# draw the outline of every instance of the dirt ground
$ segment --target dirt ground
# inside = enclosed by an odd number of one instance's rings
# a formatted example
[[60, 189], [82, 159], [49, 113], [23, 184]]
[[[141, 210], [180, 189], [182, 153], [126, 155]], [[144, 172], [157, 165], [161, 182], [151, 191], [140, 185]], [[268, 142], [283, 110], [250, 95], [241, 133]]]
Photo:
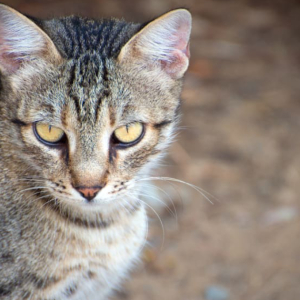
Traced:
[[172, 8], [188, 7], [193, 15], [193, 29], [191, 41], [191, 64], [185, 80], [182, 109], [183, 115], [180, 133], [166, 160], [166, 166], [157, 172], [162, 176], [170, 176], [198, 186], [206, 191], [199, 192], [186, 184], [161, 182], [154, 196], [166, 202], [169, 208], [158, 203], [154, 198], [151, 203], [162, 221], [150, 210], [148, 245], [145, 249], [142, 262], [114, 299], [149, 300], [167, 299], [178, 300], [300, 300], [300, 159], [299, 155], [300, 139], [300, 2], [284, 0], [265, 1], [227, 0], [155, 0], [143, 1], [115, 0], [61, 1], [39, 0], [7, 0], [2, 2], [30, 15], [46, 17], [74, 13], [97, 17], [117, 16], [132, 21], [146, 21]]

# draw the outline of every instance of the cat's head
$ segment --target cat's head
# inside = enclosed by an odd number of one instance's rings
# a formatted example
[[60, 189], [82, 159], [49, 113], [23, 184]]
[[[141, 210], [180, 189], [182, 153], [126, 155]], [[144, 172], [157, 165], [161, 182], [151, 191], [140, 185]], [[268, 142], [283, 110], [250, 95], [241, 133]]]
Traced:
[[181, 80], [188, 66], [189, 54], [189, 38], [191, 27], [191, 18], [189, 12], [183, 9], [171, 11], [144, 26], [115, 20], [103, 21], [96, 21], [73, 17], [56, 20], [34, 22], [10, 8], [0, 4], [0, 63], [2, 86], [0, 104], [2, 121], [0, 139], [5, 164], [11, 168], [10, 176], [29, 180], [25, 181], [28, 188], [39, 188], [38, 196], [66, 209], [85, 210], [125, 205], [129, 201], [135, 201], [134, 190], [135, 182], [142, 177], [165, 150], [172, 138], [173, 128], [177, 121], [180, 102]]

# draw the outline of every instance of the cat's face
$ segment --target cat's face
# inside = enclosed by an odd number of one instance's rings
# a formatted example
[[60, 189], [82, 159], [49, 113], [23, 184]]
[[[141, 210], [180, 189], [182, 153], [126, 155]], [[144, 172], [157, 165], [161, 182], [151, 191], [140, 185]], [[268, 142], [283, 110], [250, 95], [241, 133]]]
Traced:
[[[61, 57], [58, 52], [48, 54], [52, 59], [45, 59], [45, 55], [38, 57], [33, 61], [26, 61], [7, 71], [9, 91], [1, 105], [5, 118], [12, 125], [3, 127], [2, 136], [9, 136], [10, 149], [14, 149], [18, 157], [15, 166], [27, 172], [20, 172], [20, 176], [31, 179], [29, 186], [40, 187], [37, 196], [46, 201], [52, 201], [64, 208], [69, 207], [89, 211], [108, 207], [123, 206], [137, 201], [135, 193], [136, 182], [145, 175], [159, 156], [163, 154], [172, 137], [173, 128], [177, 121], [181, 83], [180, 79], [187, 66], [188, 53], [187, 46], [188, 37], [180, 37], [180, 48], [184, 42], [184, 50], [174, 56], [176, 49], [172, 49], [171, 60], [160, 60], [150, 57], [151, 44], [145, 45], [144, 39], [158, 38], [152, 34], [163, 26], [154, 21], [130, 40], [122, 49], [118, 57], [102, 57], [100, 53], [89, 50], [74, 58]], [[159, 44], [152, 51], [157, 57], [159, 50]], [[180, 23], [171, 16], [171, 21]], [[170, 19], [169, 13], [165, 19]], [[146, 46], [148, 51], [142, 51]]]
[[[133, 183], [135, 178], [139, 178], [149, 166], [165, 148], [171, 138], [171, 131], [176, 120], [176, 109], [178, 105], [178, 98], [174, 95], [160, 82], [150, 82], [142, 75], [128, 73], [117, 63], [107, 62], [107, 80], [110, 84], [106, 88], [102, 76], [94, 75], [93, 66], [85, 66], [86, 76], [81, 75], [78, 61], [71, 61], [65, 63], [56, 71], [41, 78], [35, 78], [35, 82], [18, 91], [18, 102], [16, 108], [16, 116], [27, 125], [19, 127], [21, 136], [23, 157], [26, 162], [34, 172], [35, 176], [45, 179], [45, 183], [52, 196], [72, 204], [88, 204], [87, 199], [81, 194], [80, 187], [100, 187], [97, 195], [92, 199], [92, 203], [106, 203], [126, 194]], [[74, 75], [70, 72], [74, 67], [79, 69]], [[74, 76], [73, 83], [70, 87], [70, 76]]]

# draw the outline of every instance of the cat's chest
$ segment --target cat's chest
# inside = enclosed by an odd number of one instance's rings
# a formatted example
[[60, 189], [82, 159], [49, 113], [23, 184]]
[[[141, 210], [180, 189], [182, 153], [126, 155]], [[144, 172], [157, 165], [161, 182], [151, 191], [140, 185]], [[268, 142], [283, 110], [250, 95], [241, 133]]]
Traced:
[[[99, 295], [103, 296], [107, 295], [105, 291], [110, 291], [112, 286], [119, 282], [132, 263], [137, 257], [136, 249], [135, 249], [130, 245], [132, 251], [130, 256], [128, 251], [123, 252], [119, 245], [114, 246], [106, 247], [107, 252], [100, 248], [84, 249], [81, 251], [69, 252], [67, 256], [59, 264], [56, 269], [55, 274], [60, 277], [59, 282], [46, 292], [47, 297], [54, 300], [58, 299], [62, 300], [66, 299], [79, 300], [87, 299], [91, 300], [95, 299], [100, 300]], [[117, 257], [115, 254], [118, 252]], [[109, 252], [111, 249], [111, 255]]]
[[138, 258], [142, 246], [144, 242], [146, 230], [146, 217], [143, 210], [130, 222], [126, 224], [119, 224], [106, 229], [100, 232], [93, 230], [78, 230], [69, 235], [65, 241], [65, 244], [59, 246], [59, 253], [55, 251], [54, 256], [56, 256], [50, 265], [48, 272], [52, 274], [52, 278], [57, 278], [54, 282], [44, 289], [42, 295], [43, 299], [60, 300], [70, 299], [74, 300], [95, 299], [100, 300], [105, 298], [114, 286], [125, 276], [132, 265]]

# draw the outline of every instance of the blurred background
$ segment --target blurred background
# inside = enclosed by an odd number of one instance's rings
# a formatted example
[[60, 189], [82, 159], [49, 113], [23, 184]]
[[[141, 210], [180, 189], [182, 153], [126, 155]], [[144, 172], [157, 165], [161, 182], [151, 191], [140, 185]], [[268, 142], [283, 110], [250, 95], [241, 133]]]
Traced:
[[[170, 151], [164, 167], [157, 173], [162, 176], [170, 176], [198, 186], [205, 191], [199, 192], [186, 184], [159, 182], [151, 204], [161, 219], [150, 210], [148, 245], [145, 249], [142, 262], [113, 300], [129, 299], [134, 300], [239, 300], [300, 300], [300, 158], [299, 154], [300, 136], [300, 0], [146, 0], [7, 0], [2, 2], [24, 13], [38, 17], [48, 17], [76, 14], [93, 17], [124, 17], [127, 21], [145, 22], [173, 8], [187, 7], [193, 15], [193, 28], [191, 40], [191, 60], [182, 95], [182, 122], [177, 140]], [[169, 206], [161, 205], [155, 197], [162, 200]]]

